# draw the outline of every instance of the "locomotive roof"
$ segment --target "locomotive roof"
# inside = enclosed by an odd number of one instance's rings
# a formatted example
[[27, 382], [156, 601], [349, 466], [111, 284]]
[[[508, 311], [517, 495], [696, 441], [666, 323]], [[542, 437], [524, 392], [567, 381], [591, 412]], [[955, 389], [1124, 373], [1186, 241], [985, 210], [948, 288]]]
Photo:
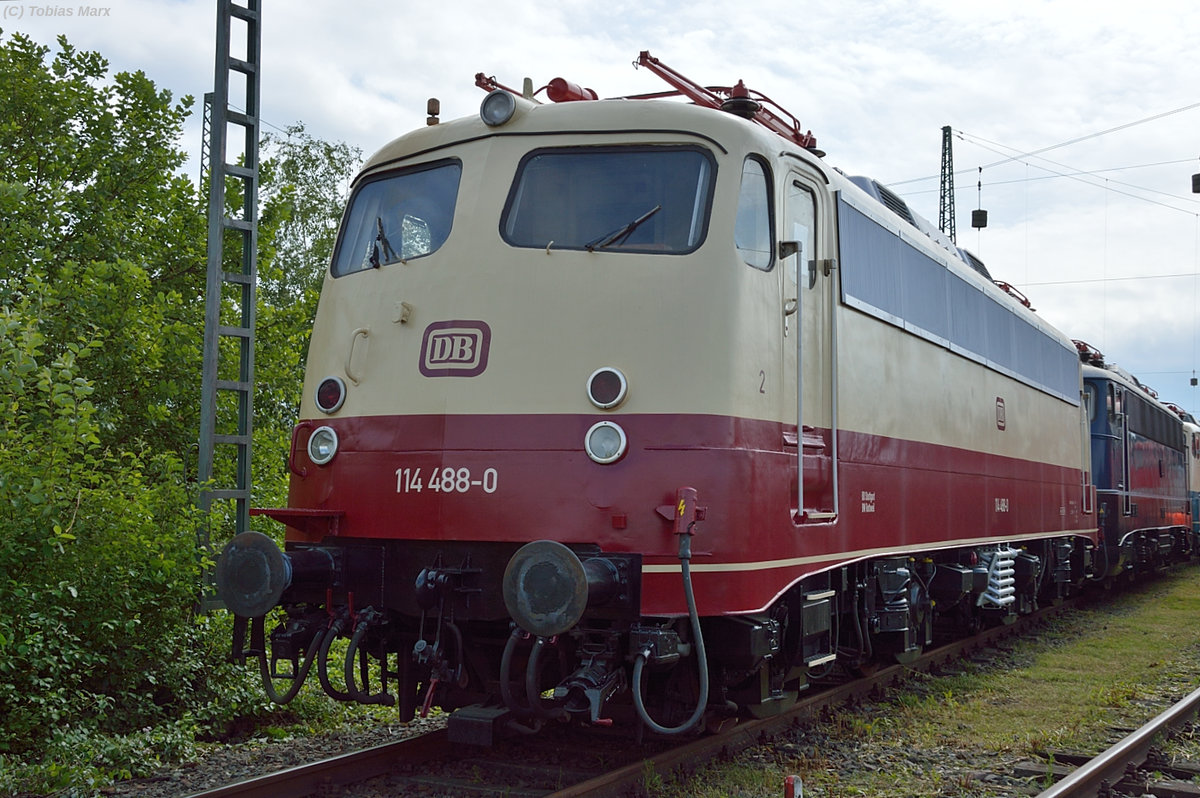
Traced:
[[1084, 379], [1109, 380], [1120, 384], [1129, 389], [1135, 390], [1141, 394], [1147, 399], [1168, 409], [1165, 404], [1158, 397], [1156, 392], [1151, 388], [1143, 383], [1135, 376], [1116, 364], [1096, 365], [1092, 363], [1083, 363], [1082, 368]]
[[[488, 127], [477, 114], [417, 129], [388, 143], [367, 160], [358, 179], [377, 170], [396, 166], [428, 156], [435, 157], [438, 149], [485, 138], [540, 134], [582, 137], [617, 133], [676, 134], [706, 142], [727, 153], [735, 141], [764, 152], [784, 153], [807, 163], [829, 183], [839, 183], [821, 159], [818, 151], [810, 150], [733, 114], [672, 99], [610, 99], [578, 102], [542, 103], [517, 96], [518, 109], [512, 120], [501, 127]], [[834, 172], [989, 282], [993, 279], [984, 264], [969, 251], [958, 247], [929, 221], [911, 211], [905, 202], [882, 184], [866, 176], [850, 176], [835, 168]]]
[[379, 171], [438, 159], [445, 148], [489, 139], [534, 136], [558, 136], [563, 145], [595, 146], [604, 136], [638, 134], [635, 140], [645, 143], [675, 143], [689, 139], [727, 153], [731, 151], [783, 155], [804, 163], [835, 191], [856, 197], [855, 206], [869, 206], [873, 217], [895, 231], [908, 228], [929, 252], [939, 252], [946, 267], [972, 274], [987, 293], [1004, 296], [1013, 311], [1028, 318], [1033, 325], [1069, 343], [1070, 339], [1035, 315], [1028, 303], [1001, 284], [999, 289], [980, 260], [954, 244], [932, 224], [910, 210], [902, 200], [877, 181], [864, 177], [847, 175], [823, 162], [820, 151], [808, 148], [737, 115], [671, 98], [622, 98], [552, 103], [544, 103], [514, 94], [516, 108], [510, 121], [496, 127], [488, 126], [479, 113], [418, 128], [391, 141], [367, 159], [355, 182]]
[[828, 180], [827, 168], [817, 155], [739, 117], [671, 99], [610, 99], [580, 102], [544, 103], [516, 98], [518, 108], [511, 121], [499, 127], [488, 127], [477, 114], [414, 130], [386, 144], [366, 161], [360, 175], [427, 156], [435, 157], [438, 149], [486, 138], [544, 134], [578, 138], [594, 145], [596, 135], [642, 133], [652, 142], [663, 133], [706, 142], [724, 153], [742, 142], [753, 142], [753, 148], [763, 152], [786, 152], [810, 165]]

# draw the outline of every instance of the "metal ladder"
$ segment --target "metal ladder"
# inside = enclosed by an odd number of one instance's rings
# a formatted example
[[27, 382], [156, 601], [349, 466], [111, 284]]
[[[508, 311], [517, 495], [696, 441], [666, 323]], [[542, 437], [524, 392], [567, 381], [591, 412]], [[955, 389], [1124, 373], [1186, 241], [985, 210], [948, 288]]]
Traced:
[[[231, 510], [218, 517], [224, 529], [221, 537], [231, 537], [249, 529], [260, 132], [261, 0], [218, 0], [214, 92], [206, 96], [208, 187], [207, 279], [198, 462], [199, 506], [207, 518], [198, 533], [200, 552], [215, 555], [212, 549], [215, 502], [232, 502]], [[232, 126], [245, 131], [241, 164], [230, 164], [227, 157], [228, 130]], [[225, 241], [228, 234], [240, 243], [240, 263], [226, 270]], [[202, 612], [222, 606], [213, 593], [211, 574], [206, 574], [204, 594], [199, 602]], [[235, 111], [230, 103], [230, 80], [243, 81], [245, 111]], [[236, 219], [226, 215], [226, 193], [237, 191], [239, 182], [242, 208]], [[230, 54], [235, 22], [239, 27], [238, 42], [244, 42], [244, 58]], [[215, 466], [228, 456], [236, 464], [233, 473]], [[232, 534], [224, 534], [232, 520]]]

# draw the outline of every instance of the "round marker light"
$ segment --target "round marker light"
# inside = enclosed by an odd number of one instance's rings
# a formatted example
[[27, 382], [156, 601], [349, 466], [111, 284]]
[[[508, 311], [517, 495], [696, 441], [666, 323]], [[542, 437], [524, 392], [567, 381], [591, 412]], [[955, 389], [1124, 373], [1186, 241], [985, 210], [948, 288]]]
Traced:
[[619, 425], [609, 421], [603, 421], [597, 423], [590, 428], [585, 437], [585, 449], [589, 457], [594, 461], [601, 464], [613, 463], [623, 456], [627, 448], [627, 438], [625, 433]]
[[612, 367], [603, 367], [593, 372], [588, 379], [587, 390], [589, 400], [599, 409], [612, 409], [624, 401], [628, 390], [628, 384], [625, 377], [621, 371]]
[[345, 399], [346, 391], [344, 382], [336, 376], [330, 376], [321, 381], [315, 392], [315, 401], [318, 408], [326, 414], [331, 414], [339, 410]]
[[481, 119], [489, 126], [501, 126], [510, 120], [516, 111], [516, 98], [508, 92], [500, 89], [490, 91], [481, 103], [480, 110]]
[[309, 438], [307, 448], [310, 459], [315, 465], [324, 465], [331, 461], [338, 451], [338, 440], [336, 432], [330, 427], [323, 426], [316, 429]]

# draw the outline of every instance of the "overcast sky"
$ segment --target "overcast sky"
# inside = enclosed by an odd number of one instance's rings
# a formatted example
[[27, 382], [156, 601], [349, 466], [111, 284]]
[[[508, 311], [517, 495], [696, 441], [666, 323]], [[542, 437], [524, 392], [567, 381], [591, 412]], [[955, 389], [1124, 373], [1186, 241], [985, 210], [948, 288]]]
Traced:
[[[368, 153], [424, 121], [426, 98], [439, 97], [445, 119], [476, 113], [483, 93], [472, 84], [478, 71], [516, 88], [527, 75], [537, 87], [560, 75], [608, 96], [659, 90], [664, 84], [631, 63], [643, 49], [702, 84], [729, 85], [740, 79], [792, 111], [815, 135], [830, 164], [890, 184], [920, 214], [937, 223], [942, 126], [953, 127], [958, 242], [984, 260], [994, 277], [1020, 288], [1043, 317], [1072, 337], [1088, 341], [1171, 401], [1200, 415], [1200, 389], [1188, 384], [1200, 366], [1200, 195], [1191, 193], [1192, 174], [1200, 173], [1200, 6], [1192, 0], [1146, 0], [1136, 4], [1070, 0], [841, 0], [822, 2], [754, 0], [494, 2], [370, 0], [264, 0], [262, 114], [266, 131], [302, 121], [316, 137], [347, 142]], [[61, 33], [75, 46], [101, 52], [115, 71], [141, 69], [161, 87], [198, 98], [214, 87], [215, 0], [119, 0], [29, 3], [0, 0], [0, 29], [52, 45]], [[199, 152], [199, 119], [189, 127], [181, 146]], [[988, 210], [988, 228], [972, 230], [971, 210]]]

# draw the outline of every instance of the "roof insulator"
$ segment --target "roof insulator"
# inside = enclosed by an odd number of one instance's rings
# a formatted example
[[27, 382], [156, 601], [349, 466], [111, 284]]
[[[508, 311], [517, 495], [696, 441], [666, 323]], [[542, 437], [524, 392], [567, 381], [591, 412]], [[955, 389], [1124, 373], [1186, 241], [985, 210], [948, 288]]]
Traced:
[[748, 90], [743, 81], [739, 79], [738, 83], [731, 89], [729, 98], [723, 101], [720, 106], [721, 110], [746, 119], [753, 119], [761, 106], [758, 102], [750, 98]]

